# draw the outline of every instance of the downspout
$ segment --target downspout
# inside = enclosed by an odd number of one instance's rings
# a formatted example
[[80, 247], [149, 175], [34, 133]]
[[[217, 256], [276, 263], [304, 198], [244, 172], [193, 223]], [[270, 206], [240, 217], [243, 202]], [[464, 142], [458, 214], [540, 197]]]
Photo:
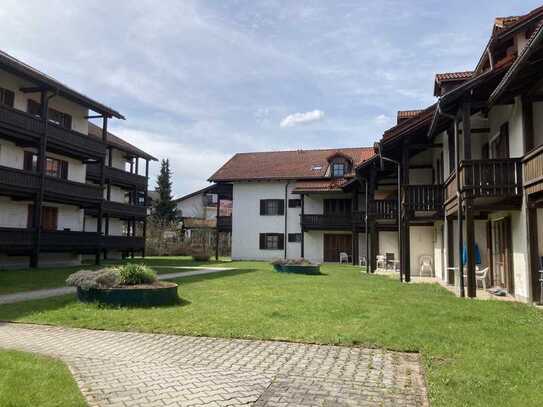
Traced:
[[369, 275], [370, 271], [369, 253], [368, 224], [368, 179], [366, 178], [364, 179], [365, 183], [365, 228], [366, 250], [366, 271]]

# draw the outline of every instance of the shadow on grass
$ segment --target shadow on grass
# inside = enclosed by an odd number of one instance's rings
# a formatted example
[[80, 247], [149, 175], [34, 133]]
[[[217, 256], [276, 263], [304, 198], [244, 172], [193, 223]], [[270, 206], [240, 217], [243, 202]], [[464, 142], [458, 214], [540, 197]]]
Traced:
[[224, 271], [213, 273], [205, 274], [183, 277], [178, 277], [170, 279], [162, 280], [165, 281], [170, 281], [178, 283], [181, 287], [183, 284], [183, 282], [197, 282], [217, 279], [221, 278], [232, 277], [246, 274], [258, 271], [257, 269], [239, 269], [233, 270]]
[[[46, 313], [56, 311], [60, 311], [64, 308], [76, 304], [81, 307], [86, 307], [90, 310], [97, 308], [101, 310], [130, 309], [149, 309], [149, 307], [121, 307], [95, 303], [87, 304], [78, 301], [75, 294], [61, 296], [38, 300], [28, 301], [17, 303], [0, 305], [0, 321], [15, 321], [20, 320], [37, 313]], [[155, 308], [183, 307], [191, 304], [191, 302], [183, 298], [183, 285], [185, 284], [231, 277], [242, 275], [254, 272], [259, 270], [253, 269], [242, 269], [184, 277], [180, 277], [167, 280], [179, 283], [179, 302], [175, 305], [167, 305]], [[86, 311], [80, 309], [77, 313]]]

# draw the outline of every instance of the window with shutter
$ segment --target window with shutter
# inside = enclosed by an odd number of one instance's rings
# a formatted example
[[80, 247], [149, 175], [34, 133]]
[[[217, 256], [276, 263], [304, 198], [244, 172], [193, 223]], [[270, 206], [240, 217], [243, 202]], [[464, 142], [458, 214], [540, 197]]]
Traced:
[[300, 243], [302, 239], [302, 234], [300, 233], [289, 233], [288, 236], [288, 242], [291, 243]]
[[294, 208], [301, 207], [301, 199], [289, 199], [288, 202], [288, 207], [290, 208]]

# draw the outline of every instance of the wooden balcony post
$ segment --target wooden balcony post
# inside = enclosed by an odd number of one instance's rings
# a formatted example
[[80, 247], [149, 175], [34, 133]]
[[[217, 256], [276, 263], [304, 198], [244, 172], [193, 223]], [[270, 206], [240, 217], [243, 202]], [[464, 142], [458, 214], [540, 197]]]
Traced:
[[352, 224], [352, 264], [353, 266], [357, 264], [356, 260], [359, 256], [358, 249], [358, 234], [357, 223], [354, 218], [355, 214], [358, 210], [358, 184], [353, 191], [351, 206], [351, 211], [352, 211], [351, 215], [353, 219]]
[[[474, 224], [472, 191], [466, 195], [464, 208], [465, 210], [466, 231], [467, 273], [467, 293], [469, 298], [476, 298], [476, 292], [475, 257], [475, 247]], [[465, 101], [462, 105], [462, 116], [464, 147], [464, 160], [471, 160], [471, 102]], [[474, 182], [473, 165], [465, 170], [465, 182], [467, 185], [474, 186]], [[461, 278], [463, 281], [463, 272], [461, 269]]]
[[145, 180], [146, 178], [145, 186], [144, 205], [146, 208], [146, 215], [143, 220], [143, 233], [144, 247], [142, 251], [142, 257], [145, 257], [146, 234], [147, 232], [147, 216], [148, 194], [148, 188], [149, 166], [149, 159], [145, 159]]
[[527, 225], [528, 257], [528, 262], [527, 267], [530, 272], [531, 284], [532, 291], [531, 289], [532, 302], [536, 303], [540, 303], [541, 295], [540, 275], [539, 270], [540, 266], [538, 253], [539, 241], [537, 229], [537, 209], [531, 203], [526, 193], [525, 200], [525, 207], [527, 219]]
[[[100, 182], [101, 200], [98, 205], [97, 222], [97, 232], [100, 237], [99, 240], [98, 246], [96, 249], [95, 262], [96, 266], [101, 264], [102, 233], [103, 211], [103, 196], [105, 181], [105, 157], [100, 158]], [[103, 117], [102, 136], [102, 142], [107, 145], [108, 123], [108, 118], [105, 114]], [[111, 158], [111, 152], [110, 155]]]
[[38, 191], [34, 199], [33, 208], [33, 212], [34, 242], [30, 259], [30, 265], [33, 269], [39, 267], [39, 258], [41, 249], [42, 219], [42, 208], [45, 186], [45, 180], [47, 149], [48, 123], [48, 110], [49, 98], [47, 89], [41, 92], [41, 110], [40, 117], [43, 126], [43, 130], [38, 148], [37, 172], [38, 172], [40, 181]]
[[220, 207], [221, 198], [220, 200], [220, 195], [219, 193], [217, 202], [216, 219], [216, 226], [215, 247], [215, 260], [218, 261], [219, 259], [219, 227]]
[[304, 245], [304, 235], [305, 233], [303, 224], [303, 220], [305, 213], [305, 205], [304, 194], [301, 194], [301, 218], [300, 216], [301, 224], [301, 258], [304, 258], [305, 254], [304, 252], [305, 248]]
[[375, 205], [374, 195], [375, 191], [377, 174], [377, 169], [374, 165], [370, 171], [370, 175], [368, 183], [368, 206], [371, 208], [367, 214], [368, 218], [368, 228], [369, 232], [367, 237], [370, 243], [370, 251], [367, 255], [368, 259], [369, 271], [372, 273], [376, 271], [376, 257], [378, 253], [378, 235], [377, 231], [374, 211]]
[[410, 262], [410, 231], [409, 227], [410, 219], [410, 210], [408, 204], [408, 199], [407, 190], [409, 183], [409, 156], [408, 139], [406, 139], [403, 146], [401, 165], [401, 189], [396, 193], [400, 194], [401, 204], [401, 208], [398, 208], [400, 216], [398, 220], [399, 224], [400, 242], [399, 248], [400, 262], [400, 273], [404, 276], [405, 282], [410, 282], [411, 277]]

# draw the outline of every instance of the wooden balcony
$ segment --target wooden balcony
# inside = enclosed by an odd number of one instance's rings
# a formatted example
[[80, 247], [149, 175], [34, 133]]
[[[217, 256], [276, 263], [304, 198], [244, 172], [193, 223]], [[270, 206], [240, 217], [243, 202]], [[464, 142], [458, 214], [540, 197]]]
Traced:
[[521, 159], [515, 158], [510, 158], [506, 159], [470, 160], [460, 161], [460, 177], [461, 191], [464, 196], [473, 198], [484, 197], [515, 197], [522, 196], [522, 168]]
[[[471, 198], [476, 200], [477, 206], [482, 206], [487, 205], [488, 209], [492, 209], [492, 205], [501, 202], [509, 202], [508, 206], [515, 207], [519, 205], [522, 194], [523, 181], [521, 160], [517, 158], [510, 158], [508, 159], [468, 160], [461, 161], [460, 166], [460, 191], [463, 198]], [[456, 173], [454, 172], [446, 179], [444, 190], [445, 195], [444, 202], [447, 213], [450, 214], [456, 210], [457, 204], [457, 186]]]
[[[95, 205], [101, 201], [101, 191], [99, 187], [93, 185], [82, 183], [46, 176], [44, 187], [44, 200], [54, 202], [73, 204], [83, 206], [91, 206]], [[41, 179], [40, 174], [4, 166], [0, 166], [0, 193], [10, 196], [25, 198], [31, 197], [39, 191]]]
[[524, 171], [524, 187], [529, 195], [531, 194], [543, 191], [543, 145], [541, 145], [527, 153], [522, 160]]
[[[41, 234], [41, 252], [59, 252], [88, 253], [94, 253], [99, 246], [100, 242], [100, 238], [99, 234], [90, 232], [68, 231], [43, 231]], [[31, 253], [34, 242], [35, 231], [31, 229], [7, 228], [0, 228], [0, 251], [4, 253], [19, 255], [27, 255]]]
[[145, 249], [145, 240], [143, 237], [121, 236], [113, 236], [109, 235], [103, 237], [103, 243], [102, 247], [105, 249], [112, 250], [125, 251], [134, 250], [139, 251]]
[[370, 209], [370, 215], [372, 215], [378, 220], [393, 220], [397, 219], [398, 213], [398, 203], [396, 199], [386, 199], [382, 200], [374, 200], [369, 202]]
[[134, 219], [132, 218], [141, 219], [147, 217], [147, 206], [134, 205], [130, 204], [111, 201], [103, 201], [103, 213], [111, 216], [116, 218], [125, 219]]
[[[112, 167], [105, 166], [104, 171], [105, 180], [110, 182], [110, 183], [121, 187], [134, 188], [145, 190], [148, 182], [146, 177], [137, 174], [133, 174], [123, 170]], [[87, 179], [99, 182], [100, 178], [100, 168], [99, 164], [87, 164]]]
[[437, 212], [443, 209], [444, 198], [443, 185], [409, 185], [407, 188], [406, 203], [408, 208], [413, 211], [422, 212]]
[[[100, 139], [72, 130], [65, 129], [52, 123], [48, 123], [48, 151], [56, 152], [61, 154], [79, 158], [101, 158], [105, 156], [106, 150], [106, 146]], [[0, 106], [0, 133], [4, 136], [17, 142], [30, 143], [37, 143], [43, 135], [43, 122], [39, 119], [25, 112], [5, 106]]]
[[335, 215], [307, 214], [305, 215], [301, 215], [301, 224], [304, 230], [351, 230], [353, 226], [353, 214], [343, 215]]
[[219, 231], [223, 231], [227, 232], [232, 230], [232, 216], [219, 216], [217, 219], [217, 228]]

